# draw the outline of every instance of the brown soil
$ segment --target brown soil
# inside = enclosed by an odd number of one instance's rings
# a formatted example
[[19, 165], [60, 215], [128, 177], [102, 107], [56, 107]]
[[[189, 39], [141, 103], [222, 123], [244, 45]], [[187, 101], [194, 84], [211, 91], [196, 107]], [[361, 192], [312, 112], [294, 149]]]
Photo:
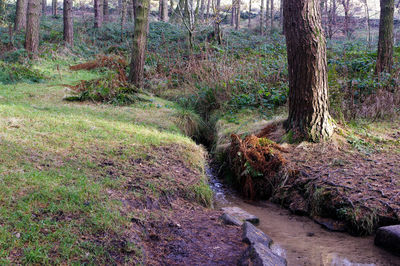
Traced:
[[[377, 227], [387, 225], [400, 223], [400, 163], [400, 155], [394, 143], [392, 148], [374, 149], [367, 154], [354, 148], [344, 137], [336, 135], [334, 139], [328, 143], [316, 144], [311, 143], [287, 144], [282, 145], [288, 152], [281, 153], [288, 165], [288, 168], [298, 173], [291, 176], [275, 194], [272, 200], [288, 208], [294, 213], [313, 216], [316, 221], [334, 230], [345, 230], [357, 235], [372, 234]], [[284, 131], [279, 123], [276, 127], [268, 127], [257, 137], [266, 137], [278, 142]], [[337, 221], [330, 221], [322, 218], [329, 218]]]
[[[170, 146], [152, 147], [144, 152], [144, 158], [128, 158], [124, 161], [112, 161], [106, 158], [92, 158], [102, 166], [105, 174], [124, 179], [123, 185], [116, 189], [107, 190], [108, 195], [114, 199], [122, 202], [121, 212], [123, 216], [129, 217], [131, 223], [126, 229], [125, 234], [114, 241], [123, 241], [120, 245], [122, 252], [114, 254], [114, 260], [121, 264], [125, 264], [123, 256], [130, 257], [136, 263], [141, 263], [145, 265], [236, 265], [247, 246], [241, 242], [241, 227], [224, 225], [219, 218], [221, 212], [205, 207], [194, 201], [193, 196], [189, 194], [188, 187], [195, 185], [199, 180], [200, 171], [188, 166], [188, 162], [182, 161], [182, 147], [178, 145], [168, 145]], [[137, 248], [133, 249], [127, 247], [127, 242], [134, 243]], [[124, 153], [124, 148], [119, 152]], [[150, 182], [155, 186], [149, 186]]]

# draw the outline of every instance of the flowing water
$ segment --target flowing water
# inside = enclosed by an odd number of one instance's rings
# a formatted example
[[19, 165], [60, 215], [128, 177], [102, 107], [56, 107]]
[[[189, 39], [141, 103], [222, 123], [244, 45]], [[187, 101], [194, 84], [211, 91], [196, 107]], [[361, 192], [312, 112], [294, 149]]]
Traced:
[[213, 174], [211, 169], [207, 170], [210, 180], [210, 184], [215, 193], [215, 207], [218, 208], [229, 206], [237, 206], [259, 217], [260, 221], [259, 228], [274, 240], [272, 247], [274, 252], [286, 258], [289, 265], [346, 265], [350, 266], [367, 265], [396, 265], [400, 266], [400, 258], [373, 245], [373, 237], [354, 237], [345, 233], [333, 232], [327, 231], [307, 217], [293, 215], [288, 211], [276, 205], [269, 202], [250, 202], [242, 199], [233, 191], [223, 185]]

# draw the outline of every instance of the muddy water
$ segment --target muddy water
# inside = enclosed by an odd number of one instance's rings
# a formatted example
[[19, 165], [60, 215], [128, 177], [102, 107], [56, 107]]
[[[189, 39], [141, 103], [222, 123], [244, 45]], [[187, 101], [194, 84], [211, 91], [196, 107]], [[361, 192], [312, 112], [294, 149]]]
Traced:
[[274, 240], [272, 248], [276, 253], [286, 258], [289, 265], [344, 265], [348, 266], [363, 265], [400, 265], [400, 258], [393, 255], [373, 245], [373, 237], [354, 237], [345, 233], [329, 232], [308, 218], [293, 215], [288, 211], [274, 204], [267, 202], [249, 202], [242, 199], [231, 190], [227, 188], [214, 177], [209, 170], [210, 182], [211, 186], [215, 193], [215, 207], [218, 208], [228, 206], [237, 206], [259, 217], [261, 222], [258, 227]]

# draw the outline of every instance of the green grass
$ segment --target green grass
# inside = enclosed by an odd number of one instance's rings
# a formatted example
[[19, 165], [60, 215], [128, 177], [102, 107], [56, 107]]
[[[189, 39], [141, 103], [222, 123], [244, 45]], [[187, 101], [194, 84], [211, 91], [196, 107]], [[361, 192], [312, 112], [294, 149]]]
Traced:
[[[124, 238], [130, 222], [118, 195], [127, 195], [137, 201], [148, 195], [157, 197], [159, 191], [174, 191], [181, 181], [171, 177], [159, 180], [134, 171], [141, 169], [128, 166], [130, 160], [150, 157], [148, 164], [161, 167], [164, 155], [156, 152], [158, 148], [169, 147], [173, 153], [181, 154], [182, 165], [202, 175], [204, 163], [203, 150], [181, 132], [177, 125], [176, 108], [171, 102], [145, 96], [151, 102], [141, 102], [127, 107], [89, 103], [70, 103], [62, 100], [68, 92], [61, 84], [74, 84], [80, 80], [98, 77], [99, 73], [91, 71], [68, 72], [67, 61], [50, 62], [43, 60], [35, 64], [35, 68], [47, 74], [50, 79], [43, 83], [0, 85], [0, 264], [22, 264], [78, 263], [101, 264], [139, 262], [142, 255], [140, 243], [128, 241], [120, 247], [112, 241]], [[186, 192], [205, 204], [210, 200], [209, 192], [203, 186], [203, 179], [199, 178], [199, 185], [186, 188]], [[141, 186], [141, 178], [145, 184], [140, 192], [126, 190], [126, 183], [134, 181]]]

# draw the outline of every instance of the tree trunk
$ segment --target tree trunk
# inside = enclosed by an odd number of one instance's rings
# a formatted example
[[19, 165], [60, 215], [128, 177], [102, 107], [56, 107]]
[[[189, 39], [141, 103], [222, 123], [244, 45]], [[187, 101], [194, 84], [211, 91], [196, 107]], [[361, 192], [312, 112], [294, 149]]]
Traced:
[[94, 0], [94, 7], [95, 17], [94, 28], [100, 28], [102, 27], [103, 19], [103, 0]]
[[249, 12], [248, 17], [249, 15], [248, 22], [248, 26], [250, 29], [251, 25], [251, 17], [252, 5], [251, 7], [252, 3], [252, 0], [249, 0]]
[[73, 47], [74, 42], [73, 41], [73, 19], [72, 12], [73, 4], [73, 0], [63, 0], [63, 23], [64, 21], [63, 30], [63, 35], [65, 43], [68, 46]]
[[56, 17], [57, 15], [57, 0], [52, 0], [52, 16]]
[[210, 10], [211, 0], [207, 0], [207, 5], [206, 16], [207, 20], [210, 15]]
[[272, 0], [270, 0], [271, 4], [270, 12], [271, 12], [270, 17], [271, 21], [270, 19], [271, 26], [270, 24], [271, 30], [271, 31], [273, 30], [274, 18], [274, 1]]
[[150, 0], [137, 0], [136, 5], [136, 11], [135, 20], [134, 33], [132, 53], [132, 58], [130, 66], [130, 70], [129, 79], [136, 87], [141, 88], [143, 85], [144, 68], [147, 39], [148, 18], [150, 6]]
[[27, 17], [26, 34], [25, 39], [25, 49], [27, 50], [29, 57], [33, 58], [37, 56], [39, 44], [39, 33], [40, 11], [41, 13], [40, 7], [41, 5], [40, 0], [29, 0], [28, 2]]
[[165, 22], [168, 22], [169, 17], [168, 16], [168, 0], [161, 0], [161, 5], [162, 3], [161, 10], [161, 20]]
[[392, 71], [393, 59], [393, 48], [394, 38], [393, 34], [394, 20], [394, 0], [381, 0], [380, 3], [381, 8], [379, 28], [378, 54], [377, 58], [376, 69], [376, 74], [380, 75], [383, 71], [389, 73]]
[[236, 4], [236, 0], [232, 0], [232, 4], [231, 17], [231, 23], [230, 21], [231, 26], [234, 26], [235, 18], [236, 10], [235, 12]]
[[350, 19], [349, 15], [350, 9], [350, 0], [342, 0], [342, 5], [344, 9], [345, 24], [344, 27], [345, 33], [348, 39], [350, 39], [351, 36], [350, 31]]
[[264, 12], [263, 14], [264, 10], [264, 0], [261, 0], [260, 11], [260, 34], [263, 35], [264, 35], [264, 26], [263, 24], [264, 20], [263, 16]]
[[42, 11], [42, 15], [45, 16], [46, 14], [47, 1], [46, 0], [42, 0], [42, 5], [41, 3]]
[[266, 6], [265, 11], [265, 26], [268, 27], [269, 25], [270, 8], [270, 0], [266, 0], [265, 5], [266, 3], [265, 8]]
[[106, 20], [106, 23], [109, 19], [109, 4], [108, 0], [102, 0], [104, 1], [103, 4], [104, 2], [103, 9], [103, 16], [105, 22]]
[[27, 10], [27, 6], [28, 0], [17, 0], [16, 7], [16, 14], [15, 19], [14, 30], [17, 32], [23, 29], [25, 29], [26, 25]]
[[291, 131], [296, 139], [299, 138], [310, 140], [316, 142], [330, 138], [333, 133], [333, 125], [328, 110], [328, 94], [327, 73], [326, 42], [323, 33], [319, 8], [319, 4], [315, 4], [315, 0], [284, 0], [284, 23], [286, 38], [288, 60], [289, 84], [289, 116], [286, 122], [287, 130]]
[[120, 12], [121, 12], [120, 16], [121, 14], [121, 41], [125, 40], [124, 39], [124, 30], [126, 22], [127, 8], [127, 0], [122, 0], [121, 3]]
[[200, 4], [199, 15], [200, 21], [204, 21], [204, 17], [205, 5], [205, 0], [200, 0]]
[[237, 31], [240, 27], [240, 4], [241, 4], [240, 0], [236, 0], [236, 8], [235, 23], [235, 28]]

